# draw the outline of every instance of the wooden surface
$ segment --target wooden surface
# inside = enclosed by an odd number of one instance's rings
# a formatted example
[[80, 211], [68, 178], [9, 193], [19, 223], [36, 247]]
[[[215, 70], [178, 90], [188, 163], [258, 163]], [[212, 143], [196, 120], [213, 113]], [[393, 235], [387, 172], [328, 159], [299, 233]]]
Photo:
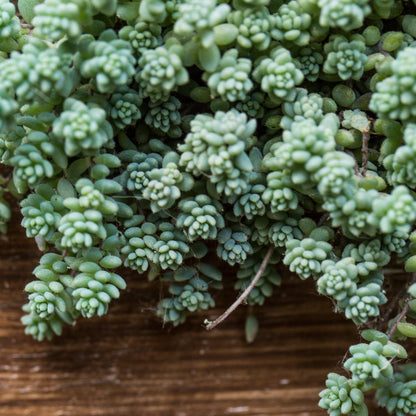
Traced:
[[[327, 414], [317, 407], [317, 394], [323, 387], [328, 371], [341, 371], [340, 364], [349, 345], [359, 340], [353, 325], [334, 313], [329, 300], [316, 294], [312, 282], [299, 283], [297, 279], [283, 276], [283, 285], [266, 305], [255, 310], [262, 327], [253, 345], [245, 344], [243, 327], [247, 309], [243, 305], [220, 327], [211, 332], [205, 331], [201, 324], [205, 318], [216, 318], [236, 297], [231, 289], [217, 300], [217, 307], [212, 313], [195, 315], [184, 325], [176, 329], [165, 328], [153, 314], [159, 295], [157, 284], [150, 287], [144, 280], [133, 273], [127, 275], [128, 288], [110, 308], [110, 314], [102, 318], [79, 321], [76, 326], [66, 328], [63, 336], [51, 342], [40, 343], [25, 335], [20, 321], [21, 307], [26, 298], [23, 288], [32, 278], [30, 273], [40, 257], [33, 241], [27, 240], [15, 217], [8, 238], [0, 238], [0, 349], [0, 416], [38, 415], [43, 416], [83, 415], [168, 416], [314, 416]], [[225, 279], [233, 281], [233, 273], [226, 273]], [[385, 414], [374, 410], [369, 415]]]

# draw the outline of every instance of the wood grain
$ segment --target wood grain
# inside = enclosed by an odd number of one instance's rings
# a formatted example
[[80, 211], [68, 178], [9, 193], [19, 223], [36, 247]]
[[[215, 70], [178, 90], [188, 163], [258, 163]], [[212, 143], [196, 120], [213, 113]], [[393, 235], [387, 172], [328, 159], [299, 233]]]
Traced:
[[[97, 415], [136, 416], [315, 416], [327, 414], [317, 407], [317, 396], [329, 371], [341, 371], [340, 364], [349, 345], [359, 340], [354, 326], [339, 315], [334, 314], [329, 300], [317, 295], [312, 282], [300, 283], [295, 277], [283, 276], [283, 285], [266, 305], [255, 311], [262, 327], [253, 345], [245, 344], [243, 329], [247, 308], [243, 305], [219, 327], [211, 332], [205, 331], [201, 324], [206, 317], [214, 319], [237, 297], [232, 289], [233, 271], [227, 269], [225, 275], [230, 287], [217, 301], [217, 308], [208, 314], [193, 315], [186, 324], [176, 329], [164, 328], [153, 312], [159, 297], [158, 284], [149, 285], [144, 278], [132, 273], [127, 274], [128, 287], [120, 300], [112, 304], [109, 315], [102, 318], [79, 321], [76, 326], [67, 328], [62, 336], [50, 342], [39, 343], [24, 334], [20, 323], [21, 307], [26, 298], [23, 288], [31, 279], [31, 272], [40, 257], [33, 241], [28, 241], [18, 223], [20, 218], [14, 218], [8, 237], [1, 237], [0, 277], [0, 349], [0, 416], [38, 415], [43, 416], [93, 416]], [[369, 415], [383, 415], [381, 411], [371, 410]]]

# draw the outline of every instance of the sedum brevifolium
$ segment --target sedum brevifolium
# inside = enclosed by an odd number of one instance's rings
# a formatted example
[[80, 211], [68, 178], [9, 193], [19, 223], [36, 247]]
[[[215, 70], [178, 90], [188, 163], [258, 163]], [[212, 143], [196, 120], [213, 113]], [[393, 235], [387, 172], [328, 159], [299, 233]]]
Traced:
[[[157, 316], [175, 326], [185, 321], [187, 314], [215, 306], [214, 290], [221, 290], [223, 274], [212, 262], [213, 254], [236, 269], [234, 288], [242, 293], [261, 272], [246, 300], [251, 305], [262, 305], [282, 281], [277, 269], [286, 267], [301, 279], [314, 279], [319, 293], [332, 299], [335, 310], [359, 326], [386, 327], [386, 334], [372, 329], [361, 332], [365, 342], [352, 346], [344, 366], [349, 375], [329, 374], [319, 405], [331, 415], [367, 416], [363, 392], [375, 390], [378, 403], [395, 415], [416, 414], [416, 372], [411, 364], [396, 368], [393, 359], [406, 357], [405, 349], [395, 342], [415, 335], [416, 288], [409, 283], [408, 294], [393, 297], [386, 289], [394, 286], [382, 271], [392, 260], [411, 273], [416, 272], [416, 161], [416, 41], [414, 0], [302, 0], [280, 1], [256, 0], [143, 0], [137, 3], [112, 0], [61, 1], [47, 0], [34, 6], [30, 0], [19, 0], [20, 11], [10, 0], [0, 0], [0, 158], [5, 173], [0, 178], [0, 231], [5, 233], [10, 216], [9, 195], [20, 200], [23, 227], [44, 254], [34, 272], [36, 280], [27, 284], [28, 300], [22, 320], [28, 334], [39, 340], [62, 334], [64, 326], [81, 317], [103, 316], [127, 284], [115, 269], [123, 265], [152, 280], [159, 278], [166, 290], [157, 306]], [[261, 265], [269, 250], [273, 250], [267, 265]]]

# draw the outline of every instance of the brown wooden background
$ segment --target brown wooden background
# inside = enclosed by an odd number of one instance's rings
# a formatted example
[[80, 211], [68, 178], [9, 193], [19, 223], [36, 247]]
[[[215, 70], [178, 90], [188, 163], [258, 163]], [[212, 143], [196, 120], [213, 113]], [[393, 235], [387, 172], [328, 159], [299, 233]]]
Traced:
[[[253, 345], [245, 344], [243, 327], [247, 309], [243, 305], [220, 327], [209, 333], [202, 328], [204, 317], [215, 318], [235, 299], [235, 292], [229, 289], [217, 302], [217, 309], [211, 313], [195, 315], [184, 325], [176, 329], [164, 328], [153, 312], [159, 296], [157, 284], [150, 286], [134, 273], [127, 275], [128, 287], [119, 301], [113, 302], [109, 315], [102, 318], [78, 321], [77, 326], [66, 328], [63, 336], [51, 342], [40, 343], [25, 335], [20, 321], [21, 307], [26, 298], [23, 288], [32, 278], [31, 273], [40, 256], [32, 240], [28, 241], [18, 223], [20, 219], [17, 214], [7, 237], [0, 237], [0, 416], [38, 415], [43, 416], [85, 415], [172, 416], [314, 416], [327, 414], [317, 407], [317, 394], [323, 387], [328, 371], [341, 371], [340, 364], [349, 345], [359, 341], [353, 325], [334, 313], [329, 300], [316, 294], [312, 282], [299, 283], [297, 279], [283, 276], [283, 285], [266, 305], [257, 309], [261, 329]], [[370, 410], [370, 415], [383, 415], [382, 411]], [[225, 278], [233, 281], [232, 272], [227, 272]]]

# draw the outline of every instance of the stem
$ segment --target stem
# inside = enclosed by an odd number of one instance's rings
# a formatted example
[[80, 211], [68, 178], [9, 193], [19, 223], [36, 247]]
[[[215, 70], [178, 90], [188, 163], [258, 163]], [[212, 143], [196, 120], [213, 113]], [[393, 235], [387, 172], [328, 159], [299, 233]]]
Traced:
[[318, 224], [316, 225], [319, 227], [323, 225], [330, 217], [330, 214], [328, 213], [324, 213], [326, 214], [323, 214], [319, 220]]
[[405, 275], [403, 274], [407, 273], [402, 269], [404, 268], [383, 268], [383, 270], [382, 270], [384, 275], [397, 274]]
[[380, 331], [382, 327], [384, 323], [384, 322], [389, 321], [389, 319], [392, 313], [396, 307], [401, 298], [406, 294], [407, 289], [406, 287], [399, 291], [399, 292], [390, 303], [390, 306], [380, 319], [379, 325], [379, 329]]
[[352, 151], [345, 149], [344, 151], [354, 159], [355, 163], [354, 167], [354, 171], [356, 175], [357, 176], [361, 178], [364, 176], [361, 173], [356, 159], [355, 156]]
[[[409, 301], [412, 300], [412, 296], [408, 296], [406, 300], [405, 299], [405, 304], [401, 312], [397, 318], [393, 325], [387, 334], [388, 339], [390, 339], [396, 330], [399, 323], [403, 318], [406, 314], [409, 308]], [[416, 272], [412, 273], [412, 279], [409, 285], [409, 286], [414, 283], [416, 282]]]
[[405, 304], [401, 312], [391, 328], [387, 334], [388, 339], [392, 339], [391, 338], [395, 331], [399, 323], [403, 318], [406, 314], [409, 308], [409, 302], [411, 299], [411, 297], [408, 297], [405, 302]]
[[362, 174], [365, 175], [367, 171], [368, 167], [368, 146], [370, 135], [369, 131], [364, 129], [363, 133], [362, 152], [362, 164], [363, 170]]
[[388, 52], [383, 50], [382, 47], [382, 43], [380, 40], [377, 44], [378, 49], [380, 53], [386, 57], [391, 57], [391, 56]]
[[269, 248], [269, 249], [261, 264], [259, 269], [250, 284], [239, 297], [225, 312], [212, 322], [208, 321], [205, 327], [208, 331], [213, 329], [227, 318], [246, 298], [248, 296], [259, 280], [264, 272], [267, 266], [271, 256], [274, 250], [273, 246]]

